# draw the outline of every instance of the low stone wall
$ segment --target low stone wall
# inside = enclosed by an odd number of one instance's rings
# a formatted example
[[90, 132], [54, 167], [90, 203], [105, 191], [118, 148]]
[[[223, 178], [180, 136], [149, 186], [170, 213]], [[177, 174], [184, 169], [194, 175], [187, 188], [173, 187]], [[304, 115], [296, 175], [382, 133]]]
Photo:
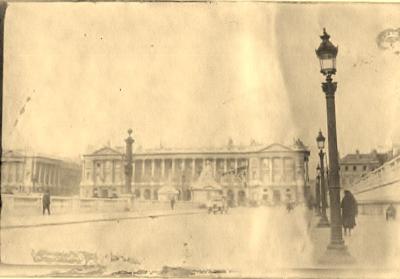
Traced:
[[[134, 200], [132, 205], [130, 198], [90, 198], [68, 197], [63, 197], [51, 196], [51, 214], [63, 214], [86, 213], [98, 213], [117, 212], [132, 211], [166, 210], [170, 208], [170, 202], [160, 201], [150, 201]], [[2, 197], [3, 206], [2, 210], [2, 214], [7, 215], [25, 216], [38, 215], [42, 214], [42, 196], [32, 195], [27, 196], [17, 195], [9, 195], [3, 194]], [[200, 204], [184, 201], [177, 201], [175, 205], [175, 209], [191, 209], [198, 208]]]
[[[154, 210], [167, 210], [171, 209], [171, 205], [170, 201], [162, 201], [146, 200], [148, 201], [142, 200], [135, 200], [134, 203], [134, 209], [139, 211]], [[177, 201], [174, 206], [174, 209], [187, 209], [200, 208], [200, 203], [193, 202], [189, 201]]]
[[396, 209], [397, 214], [399, 217], [400, 211], [400, 201], [358, 201], [358, 211], [360, 215], [381, 215], [385, 216], [387, 208], [388, 208], [390, 204], [393, 204]]

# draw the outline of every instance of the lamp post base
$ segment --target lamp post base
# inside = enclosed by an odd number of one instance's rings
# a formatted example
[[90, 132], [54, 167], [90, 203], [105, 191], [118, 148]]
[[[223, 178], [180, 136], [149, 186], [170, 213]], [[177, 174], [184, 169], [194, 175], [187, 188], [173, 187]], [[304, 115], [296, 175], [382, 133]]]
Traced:
[[328, 220], [327, 216], [322, 214], [321, 216], [320, 214], [321, 217], [317, 225], [318, 228], [323, 228], [330, 227], [330, 224]]
[[351, 265], [356, 263], [356, 261], [350, 254], [347, 248], [344, 244], [345, 243], [339, 244], [332, 244], [332, 243], [328, 245], [327, 249], [324, 254], [318, 261], [319, 264], [328, 265]]

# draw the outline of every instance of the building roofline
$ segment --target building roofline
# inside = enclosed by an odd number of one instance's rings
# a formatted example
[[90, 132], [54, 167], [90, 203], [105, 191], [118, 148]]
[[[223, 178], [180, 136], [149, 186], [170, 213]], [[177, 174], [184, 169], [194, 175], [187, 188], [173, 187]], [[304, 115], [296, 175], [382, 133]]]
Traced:
[[[286, 153], [298, 152], [302, 153], [303, 152], [309, 154], [310, 152], [306, 147], [302, 148], [295, 148], [281, 144], [277, 143], [273, 143], [268, 145], [246, 146], [241, 147], [239, 146], [233, 147], [232, 149], [222, 148], [196, 148], [178, 149], [174, 148], [152, 149], [137, 150], [133, 151], [133, 156], [154, 156], [177, 155], [203, 155], [226, 154], [226, 155], [233, 154], [253, 154], [265, 152], [288, 152]], [[116, 153], [104, 154], [98, 154], [96, 153], [105, 148], [103, 147], [89, 154], [84, 154], [83, 157], [110, 156], [108, 157], [117, 156], [123, 156], [126, 154], [114, 148], [106, 147], [115, 152]], [[276, 145], [288, 150], [267, 150]]]

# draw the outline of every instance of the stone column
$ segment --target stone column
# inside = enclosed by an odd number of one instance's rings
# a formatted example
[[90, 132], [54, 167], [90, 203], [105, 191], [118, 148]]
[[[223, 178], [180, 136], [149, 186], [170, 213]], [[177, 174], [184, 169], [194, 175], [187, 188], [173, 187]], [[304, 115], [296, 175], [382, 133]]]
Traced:
[[15, 185], [18, 185], [19, 186], [18, 182], [19, 178], [19, 174], [18, 171], [19, 167], [19, 163], [17, 161], [15, 164], [14, 162], [15, 170]]
[[60, 187], [60, 166], [57, 166], [56, 171], [56, 182], [55, 182], [57, 187]]
[[192, 178], [194, 181], [195, 175], [195, 168], [196, 170], [195, 166], [196, 168], [195, 162], [195, 158], [192, 158]]
[[174, 181], [175, 175], [175, 160], [173, 157], [171, 160], [172, 167], [171, 165], [171, 177], [172, 181]]
[[217, 158], [214, 158], [214, 176], [216, 179], [217, 175]]
[[235, 169], [234, 173], [237, 174], [238, 169], [237, 171], [238, 167], [238, 160], [236, 157], [234, 163], [235, 161]]
[[49, 185], [53, 187], [54, 187], [54, 182], [53, 184], [54, 176], [54, 165], [50, 165], [49, 174]]
[[145, 171], [145, 161], [146, 161], [143, 157], [142, 164], [142, 177], [141, 182], [144, 182], [146, 180]]
[[102, 168], [103, 182], [104, 180], [103, 184], [108, 184], [108, 178], [107, 169], [109, 161], [107, 160], [103, 160], [102, 163]]
[[271, 157], [270, 159], [269, 157], [270, 171], [270, 178], [271, 184], [274, 184], [275, 183], [273, 174], [274, 174], [273, 159], [273, 157]]
[[112, 163], [111, 178], [112, 184], [116, 183], [115, 182], [115, 160], [112, 160], [111, 163]]
[[42, 166], [43, 178], [43, 185], [47, 186], [47, 164], [43, 164]]
[[32, 161], [31, 174], [30, 181], [32, 181], [32, 185], [34, 193], [36, 190], [36, 185], [37, 181], [35, 182], [36, 178], [37, 180], [36, 173], [37, 168], [36, 164], [36, 160], [33, 158], [32, 157]]
[[165, 159], [161, 159], [161, 180], [164, 180], [165, 179], [164, 175], [165, 177]]
[[42, 183], [43, 178], [42, 171], [42, 167], [41, 163], [37, 162], [37, 187], [42, 187], [43, 185], [43, 181]]
[[55, 166], [54, 169], [54, 186], [57, 187], [58, 187], [57, 182], [57, 178], [58, 166]]
[[155, 159], [151, 159], [151, 180], [154, 180], [155, 164]]
[[51, 184], [54, 188], [55, 184], [54, 181], [55, 179], [54, 173], [55, 167], [55, 165], [53, 165], [51, 169]]
[[282, 177], [285, 182], [286, 180], [286, 162], [287, 158], [285, 157], [283, 157], [282, 160]]
[[49, 164], [47, 164], [46, 169], [46, 175], [47, 181], [47, 185], [50, 186], [51, 172], [51, 165]]
[[95, 184], [96, 180], [96, 163], [94, 159], [92, 162], [92, 182], [94, 186], [96, 183]]
[[61, 185], [61, 177], [62, 171], [60, 167], [58, 169], [57, 183], [60, 188]]
[[182, 160], [181, 163], [181, 169], [183, 175], [185, 172], [185, 166], [186, 166], [185, 162], [185, 158], [182, 158], [184, 159], [180, 159]]

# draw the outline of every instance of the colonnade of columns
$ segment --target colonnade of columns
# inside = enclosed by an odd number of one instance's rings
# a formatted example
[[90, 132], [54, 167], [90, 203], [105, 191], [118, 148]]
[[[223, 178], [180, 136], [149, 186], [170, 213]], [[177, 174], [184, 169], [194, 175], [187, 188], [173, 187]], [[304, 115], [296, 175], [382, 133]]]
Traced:
[[10, 185], [17, 185], [23, 183], [24, 163], [22, 162], [2, 162], [2, 169], [1, 167], [2, 175], [2, 184], [6, 183]]
[[211, 164], [212, 174], [217, 181], [220, 181], [221, 176], [228, 173], [237, 174], [241, 167], [246, 167], [246, 171], [255, 171], [256, 175], [246, 173], [246, 180], [253, 179], [257, 179], [269, 183], [294, 182], [298, 179], [306, 180], [307, 174], [306, 163], [302, 160], [290, 157], [279, 157], [270, 157], [256, 158], [257, 164], [254, 168], [249, 162], [250, 158], [241, 157], [233, 158], [211, 158], [207, 157], [199, 158], [149, 158], [136, 158], [133, 164], [134, 166], [134, 182], [139, 183], [153, 182], [169, 180], [180, 181], [183, 175], [186, 182], [197, 178], [205, 167], [207, 163]]
[[53, 164], [38, 162], [36, 162], [34, 166], [34, 170], [33, 170], [35, 181], [35, 186], [38, 187], [49, 186], [53, 186], [55, 187], [60, 185], [60, 169], [57, 165]]
[[244, 167], [248, 165], [248, 159], [239, 157], [235, 158], [201, 157], [203, 158], [192, 157], [194, 158], [153, 158], [149, 159], [145, 158], [135, 158], [133, 164], [134, 174], [133, 172], [134, 182], [139, 183], [144, 182], [164, 180], [173, 180], [171, 181], [180, 180], [184, 176], [186, 181], [188, 180], [192, 180], [198, 177], [207, 164], [211, 164], [212, 175], [218, 180], [225, 173], [232, 170], [232, 173], [237, 173], [238, 167]]
[[26, 161], [6, 161], [2, 162], [2, 185], [6, 186], [17, 187], [26, 187], [30, 188], [47, 187], [58, 187], [60, 183], [61, 172], [59, 164], [48, 162], [43, 162], [36, 160], [28, 160]]

